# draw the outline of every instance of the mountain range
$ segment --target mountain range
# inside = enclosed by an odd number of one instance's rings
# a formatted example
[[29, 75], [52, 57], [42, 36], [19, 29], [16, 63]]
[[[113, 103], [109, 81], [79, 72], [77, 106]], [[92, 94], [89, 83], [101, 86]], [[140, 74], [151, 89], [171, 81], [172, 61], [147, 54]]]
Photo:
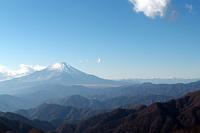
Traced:
[[[124, 107], [126, 108], [119, 108], [109, 112], [103, 112], [94, 116], [78, 121], [74, 123], [70, 123], [66, 120], [61, 124], [56, 125], [55, 123], [49, 122], [38, 120], [30, 120], [22, 116], [18, 115], [14, 113], [0, 113], [0, 132], [5, 133], [45, 133], [43, 132], [50, 133], [170, 133], [196, 133], [200, 132], [200, 91], [196, 91], [188, 94], [182, 97], [175, 100], [170, 100], [166, 102], [156, 102], [148, 106], [143, 105]], [[58, 118], [66, 118], [61, 112], [65, 110], [64, 108], [70, 108], [68, 107], [55, 107], [58, 105], [50, 105], [46, 104], [38, 110], [34, 110], [35, 116], [39, 115], [47, 120], [49, 115], [53, 117], [57, 114], [57, 111], [61, 113], [60, 116], [58, 112]], [[72, 112], [77, 112], [72, 109], [71, 113], [68, 113], [68, 118]], [[30, 111], [33, 112], [33, 110]]]
[[58, 133], [196, 133], [200, 132], [200, 91], [189, 93], [189, 94], [183, 97], [176, 100], [171, 100], [167, 102], [162, 103], [158, 102], [154, 103], [149, 106], [138, 106], [137, 108], [121, 109], [117, 109], [111, 112], [98, 115], [76, 124], [73, 129], [72, 126], [65, 124], [58, 128]]
[[145, 83], [128, 83], [125, 81], [118, 81], [103, 79], [93, 75], [85, 73], [65, 63], [56, 63], [43, 69], [24, 76], [13, 79], [0, 82], [0, 111], [0, 133], [69, 133], [146, 133], [167, 133], [171, 132], [178, 133], [194, 133], [199, 132], [200, 117], [199, 113], [200, 107], [199, 99], [200, 101], [200, 81], [198, 81], [187, 83], [163, 84]]
[[44, 104], [38, 106], [34, 108], [27, 110], [19, 110], [14, 113], [16, 113], [20, 115], [30, 119], [33, 120], [38, 119], [36, 120], [45, 121], [51, 122], [53, 125], [59, 126], [57, 125], [64, 123], [62, 122], [66, 121], [70, 123], [74, 123], [78, 121], [86, 119], [90, 117], [98, 114], [104, 112], [104, 111], [97, 110], [87, 109], [76, 108], [71, 106], [63, 106], [55, 104], [48, 104], [44, 103]]
[[[0, 91], [3, 95], [0, 95], [0, 110], [3, 111], [16, 111], [16, 110], [33, 108], [40, 105], [44, 103], [56, 104], [64, 106], [70, 106], [72, 105], [79, 108], [87, 108], [104, 110], [116, 108], [123, 106], [127, 106], [130, 104], [144, 104], [148, 105], [154, 102], [159, 101], [165, 101], [170, 99], [179, 97], [189, 92], [199, 90], [200, 88], [200, 82], [183, 83], [171, 84], [154, 84], [150, 83], [134, 84], [128, 84], [121, 82], [103, 79], [93, 75], [87, 74], [76, 69], [69, 65], [65, 63], [56, 63], [40, 71], [35, 72], [29, 75], [14, 79], [6, 81], [0, 82]], [[81, 97], [73, 97], [76, 95]], [[71, 104], [69, 99], [71, 99]], [[82, 103], [78, 101], [83, 101]]]

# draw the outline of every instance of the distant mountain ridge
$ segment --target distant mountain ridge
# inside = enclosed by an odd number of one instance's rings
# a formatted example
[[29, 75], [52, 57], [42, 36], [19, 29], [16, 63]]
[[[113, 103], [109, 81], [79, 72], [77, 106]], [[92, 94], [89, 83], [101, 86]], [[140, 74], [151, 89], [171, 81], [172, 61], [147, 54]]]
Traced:
[[34, 108], [26, 110], [20, 110], [15, 112], [20, 115], [30, 119], [33, 120], [35, 119], [43, 121], [47, 121], [52, 123], [56, 126], [64, 122], [65, 121], [71, 123], [72, 123], [89, 118], [90, 117], [98, 114], [103, 112], [105, 111], [101, 111], [89, 109], [77, 108], [70, 106], [63, 106], [55, 104], [48, 104], [44, 103], [44, 104], [38, 106]]
[[141, 79], [137, 78], [139, 79], [123, 79], [118, 81], [120, 81], [129, 83], [134, 84], [148, 83], [159, 84], [170, 84], [183, 83], [187, 83], [196, 82], [196, 81], [200, 80], [200, 78], [189, 78], [191, 79], [187, 78], [189, 79], [179, 78], [155, 78], [145, 79]]
[[[39, 85], [35, 85], [31, 87], [26, 87], [20, 90], [24, 93], [16, 96], [9, 95], [8, 94], [6, 98], [5, 95], [0, 95], [0, 98], [3, 103], [0, 102], [0, 108], [3, 111], [11, 111], [15, 110], [24, 109], [37, 106], [41, 104], [50, 100], [57, 99], [62, 99], [58, 104], [63, 105], [77, 105], [77, 107], [87, 107], [94, 108], [98, 109], [106, 106], [109, 107], [117, 107], [129, 104], [149, 104], [153, 102], [160, 101], [164, 101], [170, 98], [176, 98], [181, 96], [189, 92], [200, 90], [200, 81], [197, 82], [194, 82], [186, 84], [153, 84], [149, 83], [139, 84], [128, 86], [113, 87], [105, 88], [91, 88], [80, 86], [71, 86], [59, 85], [49, 84]], [[78, 102], [73, 102], [79, 100], [74, 99], [72, 103], [71, 103], [66, 99], [63, 98], [69, 97], [75, 95], [79, 95], [88, 98], [97, 99], [92, 101], [85, 99], [82, 101], [86, 101], [83, 105]], [[56, 102], [51, 101], [55, 104]]]
[[172, 97], [170, 97], [159, 95], [152, 95], [134, 96], [122, 96], [100, 100], [92, 98], [88, 98], [78, 95], [74, 95], [64, 98], [51, 100], [47, 103], [62, 105], [63, 106], [71, 106], [77, 108], [85, 109], [100, 110], [110, 110], [121, 107], [125, 107], [131, 105], [138, 105], [143, 104], [148, 105], [154, 102], [161, 101], [159, 102], [163, 102], [168, 100]]

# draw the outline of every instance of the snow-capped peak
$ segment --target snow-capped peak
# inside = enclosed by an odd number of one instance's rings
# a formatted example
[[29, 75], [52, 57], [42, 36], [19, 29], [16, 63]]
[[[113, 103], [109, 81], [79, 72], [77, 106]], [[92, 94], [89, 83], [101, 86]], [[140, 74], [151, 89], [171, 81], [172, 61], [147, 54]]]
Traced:
[[52, 65], [51, 64], [50, 68], [56, 70], [64, 70], [68, 65], [65, 63], [56, 63]]
[[68, 69], [72, 68], [70, 65], [63, 62], [59, 63], [55, 63], [50, 66], [49, 69], [53, 70], [64, 71], [68, 70]]
[[60, 63], [57, 63], [53, 64], [49, 67], [47, 69], [51, 71], [66, 72], [64, 73], [73, 74], [79, 75], [84, 73], [74, 68], [70, 65], [63, 62]]

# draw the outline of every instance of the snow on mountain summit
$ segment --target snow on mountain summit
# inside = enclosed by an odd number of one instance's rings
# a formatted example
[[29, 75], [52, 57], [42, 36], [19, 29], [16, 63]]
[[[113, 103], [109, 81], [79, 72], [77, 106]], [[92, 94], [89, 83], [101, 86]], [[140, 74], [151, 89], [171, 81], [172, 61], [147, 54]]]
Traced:
[[71, 68], [71, 66], [70, 65], [63, 62], [59, 63], [56, 63], [50, 66], [49, 69], [55, 70], [59, 70], [64, 71], [67, 69]]
[[[117, 83], [115, 81], [103, 79], [98, 77], [94, 75], [89, 74], [81, 71], [75, 68], [68, 64], [62, 62], [60, 63], [55, 63], [46, 67], [46, 68], [40, 71], [37, 71], [32, 73], [28, 75], [13, 79], [13, 80], [8, 81], [8, 83], [16, 84], [20, 83], [21, 84], [25, 84], [29, 86], [38, 84], [38, 85], [45, 84], [68, 85], [90, 85], [88, 86], [95, 85], [93, 86], [100, 85], [112, 85]], [[0, 77], [1, 79], [1, 74]]]
[[86, 75], [86, 73], [84, 73], [68, 64], [63, 62], [59, 63], [55, 63], [53, 64], [48, 67], [47, 66], [47, 70], [51, 71], [62, 72], [74, 75], [74, 74], [77, 75], [84, 75], [82, 74]]

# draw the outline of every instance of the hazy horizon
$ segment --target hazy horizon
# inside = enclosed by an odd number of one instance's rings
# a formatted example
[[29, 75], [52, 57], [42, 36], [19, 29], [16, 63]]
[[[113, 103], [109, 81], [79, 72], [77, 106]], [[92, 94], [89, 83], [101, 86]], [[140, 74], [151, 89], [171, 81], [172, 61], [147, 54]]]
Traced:
[[[15, 78], [20, 77], [31, 74], [38, 71], [41, 71], [51, 66], [52, 65], [60, 63], [64, 63], [71, 66], [71, 65], [65, 62], [56, 62], [48, 65], [44, 65], [38, 64], [34, 65], [26, 64], [20, 64], [17, 68], [11, 69], [3, 65], [0, 65], [0, 73], [5, 74], [8, 76]], [[124, 77], [118, 78], [111, 78], [103, 77], [100, 75], [96, 75], [93, 73], [89, 73], [87, 74], [91, 74], [97, 76], [101, 78], [115, 80], [133, 80], [137, 81], [142, 80], [178, 80], [176, 81], [187, 80], [192, 81], [199, 80], [200, 78], [198, 77], [194, 78], [180, 77], [145, 77], [130, 77], [122, 78]], [[84, 71], [78, 68], [75, 68], [83, 72], [87, 73]], [[72, 67], [74, 67], [73, 65]]]

